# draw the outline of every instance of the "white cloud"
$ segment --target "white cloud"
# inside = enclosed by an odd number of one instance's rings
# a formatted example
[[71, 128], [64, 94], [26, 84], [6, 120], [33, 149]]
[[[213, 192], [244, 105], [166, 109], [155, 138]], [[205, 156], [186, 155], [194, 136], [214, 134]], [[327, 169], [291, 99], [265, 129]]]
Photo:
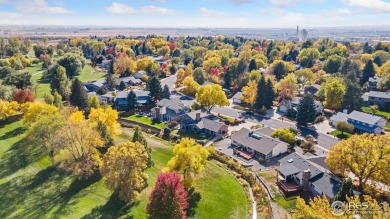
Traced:
[[3, 4], [8, 3], [8, 0], [0, 0], [0, 4]]
[[341, 0], [342, 2], [351, 6], [359, 7], [365, 9], [383, 12], [390, 12], [390, 3], [380, 0]]
[[227, 0], [228, 2], [238, 5], [240, 5], [248, 3], [252, 3], [254, 1], [252, 0]]
[[166, 14], [164, 15], [173, 13], [173, 10], [164, 7], [148, 6], [147, 6], [137, 9], [134, 8], [120, 3], [114, 2], [113, 1], [112, 5], [106, 8], [106, 11], [112, 14], [120, 15], [133, 14]]
[[150, 0], [150, 1], [162, 3], [166, 2], [166, 0]]
[[203, 7], [199, 9], [200, 13], [203, 15], [219, 16], [222, 16], [227, 15], [223, 12], [214, 10], [208, 9], [204, 7]]
[[281, 7], [286, 7], [293, 6], [297, 4], [299, 0], [269, 0], [270, 3], [276, 6]]
[[112, 5], [106, 8], [106, 11], [112, 14], [116, 14], [120, 15], [127, 14], [131, 14], [135, 13], [135, 9], [131, 7], [129, 7], [125, 5], [115, 2], [113, 2]]
[[49, 6], [46, 1], [47, 0], [31, 0], [27, 1], [23, 1], [17, 4], [16, 5], [16, 9], [21, 12], [24, 13], [24, 12], [31, 13], [35, 13], [54, 14], [74, 14], [75, 12], [63, 7], [53, 6]]

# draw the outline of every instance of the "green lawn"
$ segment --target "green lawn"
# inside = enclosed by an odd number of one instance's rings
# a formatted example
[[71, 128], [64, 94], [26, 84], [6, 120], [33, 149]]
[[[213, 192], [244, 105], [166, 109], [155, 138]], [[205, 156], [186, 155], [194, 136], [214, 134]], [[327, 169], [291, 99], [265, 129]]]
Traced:
[[87, 63], [80, 73], [80, 75], [76, 77], [78, 77], [80, 81], [85, 82], [91, 81], [95, 81], [102, 78], [106, 75], [106, 73], [101, 71], [98, 71], [91, 66], [89, 61]]
[[330, 134], [338, 138], [343, 139], [347, 139], [352, 136], [352, 134], [345, 132], [342, 134], [339, 130], [335, 130], [331, 132], [330, 133]]
[[390, 131], [390, 123], [386, 123], [385, 128], [385, 130]]
[[164, 123], [157, 123], [153, 122], [153, 119], [149, 117], [142, 116], [136, 115], [132, 115], [124, 119], [128, 120], [138, 122], [143, 124], [155, 127], [161, 129], [163, 129], [167, 127]]
[[292, 210], [294, 207], [295, 209], [296, 203], [296, 198], [298, 197], [294, 196], [286, 197], [282, 195], [278, 195], [275, 197], [275, 201], [281, 206], [287, 209]]
[[235, 120], [235, 118], [223, 115], [219, 115], [219, 117], [225, 120], [229, 120], [230, 122], [234, 122]]
[[[0, 197], [0, 218], [136, 218], [146, 218], [145, 209], [148, 195], [152, 188], [158, 172], [162, 170], [172, 155], [172, 146], [164, 141], [152, 138], [150, 145], [152, 149], [152, 156], [155, 166], [147, 170], [149, 177], [148, 181], [149, 187], [141, 193], [139, 201], [126, 205], [118, 201], [104, 186], [104, 182], [97, 177], [93, 177], [89, 180], [78, 180], [72, 175], [68, 174], [57, 168], [52, 168], [46, 154], [33, 142], [25, 139], [26, 130], [19, 121], [9, 124], [0, 124], [0, 191], [4, 191]], [[247, 218], [248, 203], [244, 192], [233, 176], [213, 162], [208, 162], [205, 170], [194, 182], [195, 192], [200, 194], [200, 200], [194, 210], [194, 214], [189, 218]], [[115, 139], [116, 144], [131, 139], [131, 131], [127, 128], [124, 133]]]
[[[387, 117], [385, 118], [390, 118], [390, 112], [382, 111], [378, 110], [375, 114], [375, 115], [382, 116]], [[361, 110], [366, 113], [372, 114], [372, 110], [368, 107], [362, 107], [362, 109]]]

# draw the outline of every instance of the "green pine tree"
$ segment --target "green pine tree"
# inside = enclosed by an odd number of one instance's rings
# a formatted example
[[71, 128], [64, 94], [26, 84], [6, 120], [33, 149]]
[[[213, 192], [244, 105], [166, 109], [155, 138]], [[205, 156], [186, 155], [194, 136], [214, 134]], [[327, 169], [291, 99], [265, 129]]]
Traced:
[[150, 93], [149, 92], [149, 97], [152, 104], [154, 104], [158, 101], [162, 99], [163, 89], [162, 89], [160, 80], [155, 76], [149, 79], [147, 83], [147, 87]]
[[334, 199], [336, 201], [343, 201], [341, 202], [347, 201], [347, 197], [352, 197], [353, 195], [353, 184], [351, 179], [349, 177], [348, 179], [344, 179], [339, 190]]
[[361, 85], [365, 84], [369, 79], [370, 77], [374, 77], [375, 75], [375, 71], [373, 63], [374, 62], [370, 59], [365, 66], [363, 70], [363, 74], [361, 79], [360, 82]]
[[165, 84], [163, 89], [162, 98], [169, 99], [170, 99], [170, 95], [171, 95], [169, 88], [167, 84]]
[[299, 102], [299, 104], [297, 108], [296, 119], [297, 123], [300, 124], [306, 124], [314, 122], [316, 117], [316, 108], [315, 104], [314, 99], [311, 95], [305, 95]]
[[133, 138], [132, 137], [132, 142], [138, 142], [144, 145], [145, 150], [148, 154], [147, 166], [150, 167], [154, 165], [154, 163], [151, 158], [151, 148], [148, 147], [148, 144], [146, 140], [142, 134], [142, 130], [141, 128], [137, 126], [134, 131]]
[[137, 104], [137, 97], [133, 90], [132, 90], [128, 93], [127, 100], [127, 108], [130, 110], [134, 110], [136, 108]]
[[74, 106], [78, 107], [80, 110], [87, 111], [89, 110], [89, 99], [87, 93], [87, 92], [84, 88], [84, 86], [82, 82], [77, 78], [75, 78], [72, 83], [71, 88], [70, 103]]
[[257, 85], [257, 94], [254, 106], [256, 110], [260, 110], [264, 105], [266, 108], [267, 104], [267, 99], [268, 99], [267, 95], [267, 91], [266, 82], [264, 76], [263, 78], [262, 76]]
[[275, 97], [275, 92], [272, 81], [269, 79], [268, 78], [266, 85], [266, 90], [265, 88], [267, 96], [266, 97], [265, 107], [268, 108], [272, 107], [273, 106], [273, 102]]
[[363, 105], [363, 101], [361, 87], [357, 84], [350, 82], [352, 81], [347, 81], [346, 88], [346, 92], [344, 96], [342, 107], [343, 109], [347, 109], [349, 113], [355, 110], [360, 110]]
[[248, 69], [250, 73], [252, 70], [258, 70], [257, 64], [255, 60], [253, 58], [250, 62], [249, 67], [249, 69]]

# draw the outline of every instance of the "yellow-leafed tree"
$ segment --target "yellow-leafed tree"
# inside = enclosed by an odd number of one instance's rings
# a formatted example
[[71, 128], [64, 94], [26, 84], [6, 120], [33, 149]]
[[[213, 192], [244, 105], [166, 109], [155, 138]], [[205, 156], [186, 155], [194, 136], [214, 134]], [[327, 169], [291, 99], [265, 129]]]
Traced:
[[204, 107], [210, 112], [212, 108], [213, 108], [218, 105], [219, 106], [228, 106], [229, 102], [221, 86], [217, 84], [213, 84], [215, 85], [205, 85], [200, 87], [196, 95], [196, 101], [202, 105]]
[[138, 142], [127, 142], [116, 146], [110, 147], [103, 159], [103, 164], [100, 169], [105, 181], [105, 185], [117, 195], [120, 200], [128, 202], [136, 199], [139, 195], [141, 191], [147, 187], [147, 174], [144, 172], [147, 168], [147, 163], [148, 155], [143, 145]]
[[256, 81], [253, 80], [248, 82], [247, 86], [243, 87], [242, 90], [242, 95], [241, 99], [246, 103], [251, 105], [252, 107], [255, 102], [257, 95], [257, 85]]
[[47, 104], [38, 102], [35, 102], [30, 104], [23, 118], [23, 123], [28, 127], [30, 126], [42, 117], [56, 113], [59, 111], [58, 108], [52, 105]]
[[179, 143], [175, 145], [173, 151], [175, 156], [168, 162], [167, 169], [169, 172], [176, 171], [183, 175], [183, 181], [186, 188], [191, 187], [192, 183], [192, 176], [198, 174], [205, 169], [206, 161], [209, 154], [208, 150], [200, 145], [196, 143], [194, 139], [187, 138], [183, 138]]
[[108, 131], [112, 137], [114, 137], [120, 134], [121, 132], [119, 123], [117, 122], [118, 116], [118, 112], [110, 107], [105, 107], [107, 108], [100, 108], [96, 109], [92, 108], [90, 113], [88, 117], [93, 127], [97, 127], [98, 126], [98, 122], [101, 122], [107, 126]]

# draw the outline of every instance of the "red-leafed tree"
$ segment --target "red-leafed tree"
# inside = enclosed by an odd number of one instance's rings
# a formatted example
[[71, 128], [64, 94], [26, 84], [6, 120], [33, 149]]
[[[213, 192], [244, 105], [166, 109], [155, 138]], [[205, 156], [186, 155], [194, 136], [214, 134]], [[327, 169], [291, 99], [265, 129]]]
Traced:
[[168, 44], [169, 47], [171, 52], [173, 52], [177, 47], [175, 42], [174, 41], [170, 41]]
[[110, 48], [107, 48], [105, 52], [105, 56], [107, 56], [111, 54], [114, 55], [115, 53], [115, 49], [112, 47], [108, 47]]
[[184, 187], [180, 181], [180, 176], [176, 173], [159, 173], [155, 186], [150, 195], [146, 210], [149, 215], [149, 218], [154, 219], [168, 218], [173, 219], [182, 219], [186, 218], [186, 210], [189, 206], [187, 200], [187, 192]]
[[168, 64], [165, 62], [164, 62], [161, 67], [161, 68], [163, 71], [167, 68]]
[[13, 94], [13, 100], [21, 104], [23, 103], [30, 102], [34, 102], [34, 97], [29, 91], [25, 90], [21, 90]]
[[216, 67], [214, 67], [210, 70], [210, 74], [215, 76], [219, 77], [220, 70]]
[[228, 70], [229, 68], [226, 64], [222, 69], [222, 70], [225, 74]]

